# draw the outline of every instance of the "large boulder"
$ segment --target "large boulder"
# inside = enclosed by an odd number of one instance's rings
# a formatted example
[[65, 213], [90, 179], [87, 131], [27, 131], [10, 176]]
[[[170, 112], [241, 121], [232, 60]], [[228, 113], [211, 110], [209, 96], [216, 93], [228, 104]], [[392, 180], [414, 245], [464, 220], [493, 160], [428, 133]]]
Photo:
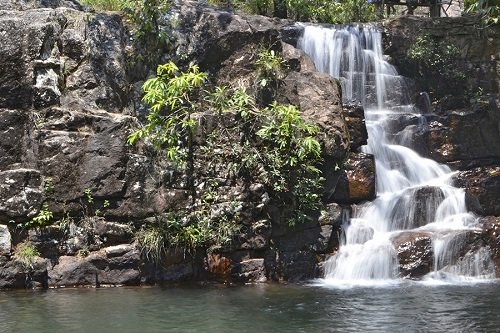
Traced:
[[48, 273], [49, 280], [48, 281], [49, 286], [57, 287], [68, 286], [79, 286], [86, 285], [90, 286], [113, 285], [137, 285], [140, 281], [141, 274], [139, 269], [140, 263], [140, 253], [133, 245], [125, 244], [105, 248], [98, 252], [94, 252], [85, 257], [79, 256], [61, 256], [53, 267]]
[[337, 181], [329, 200], [344, 204], [353, 204], [371, 200], [375, 198], [376, 191], [375, 186], [376, 182], [375, 161], [373, 155], [362, 153], [351, 153], [337, 175]]
[[426, 232], [405, 231], [397, 234], [391, 238], [398, 255], [399, 268], [400, 276], [413, 279], [417, 279], [422, 277], [433, 269], [433, 259], [432, 236], [430, 233]]

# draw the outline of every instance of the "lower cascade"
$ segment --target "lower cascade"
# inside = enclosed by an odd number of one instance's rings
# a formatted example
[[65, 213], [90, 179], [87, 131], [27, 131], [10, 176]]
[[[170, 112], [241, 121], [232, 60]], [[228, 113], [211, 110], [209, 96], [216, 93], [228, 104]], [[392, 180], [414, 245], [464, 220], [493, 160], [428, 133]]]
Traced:
[[[375, 27], [368, 25], [334, 27], [305, 26], [298, 46], [310, 56], [318, 69], [340, 79], [344, 102], [358, 101], [363, 105], [369, 138], [363, 151], [375, 155], [377, 198], [373, 201], [357, 206], [344, 226], [344, 236], [339, 249], [325, 264], [325, 283], [337, 285], [346, 284], [361, 285], [395, 281], [401, 277], [413, 278], [422, 276], [425, 281], [444, 283], [449, 282], [474, 281], [495, 278], [495, 270], [489, 247], [469, 241], [479, 231], [477, 217], [467, 211], [464, 190], [451, 186], [453, 173], [449, 167], [420, 156], [410, 148], [411, 129], [407, 128], [395, 135], [393, 125], [401, 119], [416, 118], [425, 126], [425, 119], [417, 108], [411, 104], [404, 78], [398, 75], [394, 67], [383, 59], [381, 34]], [[409, 260], [401, 259], [400, 253], [407, 251], [410, 246]], [[422, 262], [426, 260], [429, 264], [427, 268]]]

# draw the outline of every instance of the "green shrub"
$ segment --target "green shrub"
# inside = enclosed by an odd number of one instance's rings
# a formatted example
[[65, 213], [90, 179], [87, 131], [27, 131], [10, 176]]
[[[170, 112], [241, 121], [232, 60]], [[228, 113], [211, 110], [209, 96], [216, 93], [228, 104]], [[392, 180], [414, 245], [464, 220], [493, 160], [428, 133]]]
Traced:
[[500, 23], [500, 0], [465, 0], [464, 5], [465, 10], [465, 14], [472, 15], [479, 15], [482, 19], [485, 26], [494, 25]]
[[142, 100], [150, 107], [150, 112], [147, 117], [147, 124], [128, 136], [128, 143], [132, 144], [141, 138], [146, 138], [158, 150], [164, 150], [168, 159], [178, 164], [182, 164], [191, 153], [192, 145], [192, 132], [196, 123], [192, 118], [192, 114], [196, 109], [198, 105], [196, 98], [200, 92], [200, 88], [207, 78], [206, 74], [199, 71], [198, 65], [191, 65], [187, 72], [180, 72], [178, 67], [172, 61], [163, 65], [159, 65], [157, 69], [157, 76], [146, 81], [143, 86], [145, 94]]
[[[461, 93], [464, 84], [465, 74], [459, 65], [459, 60], [461, 56], [461, 51], [457, 46], [444, 40], [438, 41], [427, 35], [419, 35], [408, 49], [407, 54], [410, 65], [416, 68], [418, 77], [416, 78], [421, 84], [425, 90], [443, 93], [450, 92]], [[439, 81], [443, 81], [447, 83], [446, 88], [440, 87]]]
[[[322, 182], [321, 173], [318, 168], [321, 160], [321, 146], [315, 137], [319, 128], [304, 119], [297, 107], [290, 105], [279, 105], [275, 102], [265, 109], [259, 109], [254, 98], [248, 94], [245, 88], [217, 87], [210, 92], [203, 89], [207, 78], [205, 73], [201, 73], [196, 65], [191, 65], [186, 72], [180, 71], [174, 63], [170, 62], [158, 67], [157, 76], [146, 81], [144, 85], [145, 95], [143, 99], [151, 108], [144, 125], [127, 138], [130, 145], [142, 139], [156, 151], [162, 151], [167, 159], [179, 166], [183, 166], [188, 178], [187, 186], [191, 193], [193, 206], [189, 212], [184, 212], [182, 222], [171, 214], [161, 223], [157, 223], [141, 231], [139, 237], [144, 245], [146, 256], [158, 259], [163, 249], [158, 244], [181, 244], [193, 248], [200, 246], [209, 247], [219, 247], [230, 239], [238, 227], [237, 214], [231, 209], [215, 219], [211, 207], [219, 202], [216, 185], [210, 183], [210, 177], [220, 177], [216, 170], [223, 169], [235, 177], [246, 181], [263, 183], [273, 200], [283, 200], [275, 204], [291, 207], [294, 212], [289, 221], [290, 226], [305, 219], [311, 211], [321, 206]], [[199, 115], [210, 110], [223, 117], [223, 112], [230, 111], [233, 117], [240, 120], [235, 127], [216, 127], [205, 142], [197, 146], [195, 155], [192, 136], [197, 123], [191, 116], [195, 111]], [[283, 65], [281, 57], [274, 51], [266, 50], [259, 55], [257, 67], [259, 72], [260, 86], [266, 85], [280, 75]], [[212, 166], [214, 171], [204, 177], [208, 184], [202, 189], [194, 187], [193, 176], [197, 173], [205, 173], [208, 169], [194, 170], [200, 163]], [[239, 138], [239, 142], [232, 141], [227, 138]], [[209, 160], [198, 160], [202, 155]]]
[[48, 205], [44, 204], [35, 217], [25, 223], [24, 223], [23, 227], [29, 228], [45, 226], [46, 225], [50, 222], [53, 217], [53, 212], [49, 210]]
[[36, 248], [32, 243], [28, 242], [22, 242], [17, 245], [15, 249], [14, 254], [16, 257], [22, 264], [26, 269], [31, 269], [36, 257], [40, 256], [40, 254]]

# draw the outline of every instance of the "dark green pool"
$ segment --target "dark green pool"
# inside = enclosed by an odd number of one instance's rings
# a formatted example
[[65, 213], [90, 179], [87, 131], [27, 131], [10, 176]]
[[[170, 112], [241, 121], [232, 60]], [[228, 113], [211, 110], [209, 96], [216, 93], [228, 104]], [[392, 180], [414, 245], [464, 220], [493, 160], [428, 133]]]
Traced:
[[410, 283], [387, 287], [338, 289], [307, 285], [259, 285], [235, 287], [197, 286], [143, 288], [65, 289], [42, 291], [9, 291], [0, 293], [0, 332], [120, 332], [288, 332], [500, 332], [500, 282], [469, 285], [453, 286], [428, 286]]

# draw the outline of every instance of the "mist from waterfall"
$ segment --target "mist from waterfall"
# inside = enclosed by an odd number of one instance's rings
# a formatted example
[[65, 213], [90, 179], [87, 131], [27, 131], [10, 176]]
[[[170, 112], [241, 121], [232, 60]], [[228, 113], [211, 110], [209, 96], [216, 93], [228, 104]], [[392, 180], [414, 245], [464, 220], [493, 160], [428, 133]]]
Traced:
[[409, 147], [414, 129], [408, 127], [395, 136], [393, 124], [401, 123], [402, 119], [416, 118], [420, 124], [425, 124], [425, 119], [411, 102], [404, 78], [398, 75], [394, 67], [384, 60], [381, 34], [375, 27], [368, 25], [353, 25], [338, 27], [305, 26], [298, 44], [313, 60], [318, 70], [328, 73], [341, 81], [343, 102], [359, 102], [364, 106], [366, 124], [369, 136], [367, 145], [362, 150], [375, 156], [377, 198], [373, 201], [357, 206], [345, 228], [345, 235], [338, 252], [325, 262], [325, 282], [332, 284], [366, 285], [396, 281], [400, 276], [397, 250], [393, 244], [393, 239], [403, 232], [430, 236], [432, 244], [434, 269], [423, 279], [443, 281], [461, 281], [495, 277], [494, 267], [488, 248], [482, 247], [461, 257], [457, 253], [457, 247], [463, 246], [463, 234], [477, 229], [476, 217], [466, 209], [464, 191], [451, 185], [452, 170], [446, 166], [420, 156]]

